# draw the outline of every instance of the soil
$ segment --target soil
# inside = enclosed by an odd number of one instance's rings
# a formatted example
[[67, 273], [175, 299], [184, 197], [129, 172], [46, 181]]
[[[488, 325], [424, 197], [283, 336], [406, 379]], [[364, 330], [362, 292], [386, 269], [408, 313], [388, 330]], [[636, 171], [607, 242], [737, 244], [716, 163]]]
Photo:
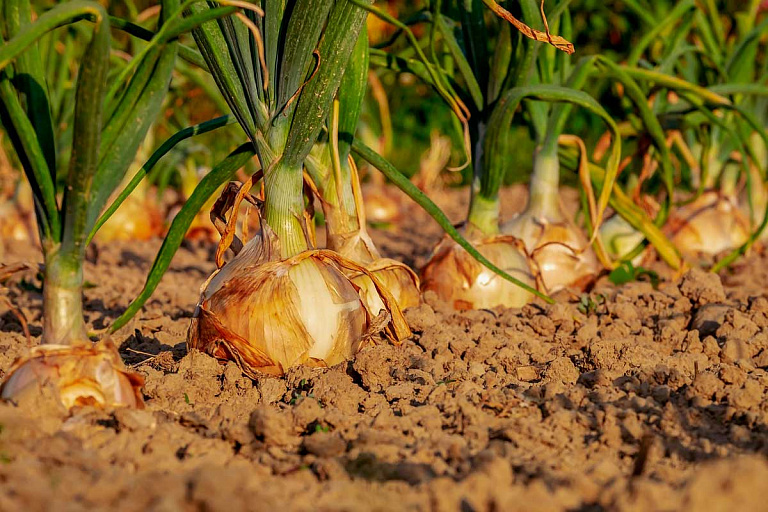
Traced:
[[[633, 282], [617, 288], [604, 278], [584, 297], [563, 292], [555, 305], [532, 304], [521, 308], [455, 312], [428, 293], [423, 304], [405, 312], [415, 335], [400, 347], [381, 345], [365, 349], [352, 361], [327, 369], [294, 368], [283, 378], [246, 379], [232, 362], [224, 366], [202, 353], [187, 353], [184, 336], [202, 283], [214, 267], [212, 246], [186, 243], [145, 309], [113, 338], [127, 364], [145, 376], [145, 410], [81, 408], [68, 415], [55, 410], [0, 403], [0, 510], [156, 510], [160, 511], [319, 510], [766, 510], [761, 490], [768, 479], [768, 327], [768, 257], [756, 251], [720, 277], [697, 270], [664, 279], [656, 290], [649, 282]], [[139, 291], [160, 241], [111, 244], [98, 250], [86, 267], [86, 317], [93, 332], [106, 327]], [[13, 277], [0, 292], [0, 373], [28, 347], [18, 320], [2, 301], [4, 296], [26, 315], [34, 342], [40, 336], [40, 295], [33, 271]], [[423, 214], [414, 211], [397, 230], [372, 233], [385, 255], [418, 267], [425, 262], [441, 231]], [[464, 191], [442, 194], [440, 203], [456, 221], [467, 206]], [[40, 260], [32, 249], [10, 246], [3, 262]], [[506, 204], [524, 204], [520, 189], [505, 190]]]

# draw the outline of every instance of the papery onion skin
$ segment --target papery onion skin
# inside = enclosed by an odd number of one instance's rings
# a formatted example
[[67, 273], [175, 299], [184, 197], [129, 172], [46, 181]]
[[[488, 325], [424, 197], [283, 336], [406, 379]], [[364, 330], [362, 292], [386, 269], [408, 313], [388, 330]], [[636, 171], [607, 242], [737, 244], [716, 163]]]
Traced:
[[265, 250], [258, 247], [262, 240], [255, 238], [250, 241], [239, 255], [221, 269], [208, 283], [189, 329], [188, 346], [205, 352], [221, 360], [235, 360], [248, 375], [255, 376], [260, 372], [279, 375], [292, 366], [301, 364], [330, 366], [348, 359], [358, 351], [369, 324], [368, 314], [355, 288], [338, 267], [309, 251], [285, 260], [271, 261]]
[[[435, 247], [431, 259], [421, 272], [422, 291], [434, 291], [441, 300], [449, 303], [457, 310], [492, 308], [499, 306], [510, 307], [521, 307], [532, 300], [533, 294], [506, 280], [478, 262], [460, 246], [447, 236]], [[499, 236], [482, 241], [473, 244], [482, 255], [507, 273], [532, 286], [534, 281], [529, 268], [526, 256], [513, 244]]]
[[545, 219], [540, 219], [531, 214], [523, 213], [513, 218], [502, 226], [502, 232], [519, 238], [524, 244], [533, 261], [534, 271], [538, 271], [545, 293], [554, 293], [568, 287], [583, 290], [596, 278], [600, 268], [596, 257], [585, 236], [580, 229], [564, 221], [551, 222]]
[[703, 254], [712, 256], [738, 247], [744, 243], [750, 235], [749, 219], [738, 209], [735, 199], [724, 196], [716, 191], [709, 191], [704, 193], [691, 203], [684, 205], [673, 212], [670, 216], [666, 228], [674, 245], [685, 255], [690, 257]]
[[[417, 275], [407, 266], [395, 260], [381, 258], [365, 266], [393, 296], [401, 310], [418, 306], [421, 300], [420, 291], [420, 281]], [[366, 274], [357, 273], [349, 276], [351, 281], [360, 288], [360, 294], [371, 315], [376, 316], [386, 307], [371, 280]]]
[[[394, 297], [401, 310], [420, 305], [420, 281], [416, 273], [409, 267], [398, 261], [382, 257], [365, 229], [360, 229], [354, 232], [345, 234], [332, 233], [328, 237], [328, 247], [347, 259], [359, 263], [378, 278]], [[369, 277], [359, 272], [347, 272], [350, 279], [362, 290], [361, 295], [365, 303], [372, 315], [376, 316], [384, 305], [378, 292]]]
[[41, 393], [41, 386], [52, 386], [61, 402], [68, 410], [78, 406], [120, 407], [143, 408], [143, 400], [140, 389], [143, 385], [143, 377], [126, 369], [116, 350], [111, 344], [82, 342], [71, 345], [59, 345], [45, 344], [32, 348], [29, 354], [17, 360], [8, 372], [0, 390], [0, 396], [7, 400], [22, 401], [28, 396]]

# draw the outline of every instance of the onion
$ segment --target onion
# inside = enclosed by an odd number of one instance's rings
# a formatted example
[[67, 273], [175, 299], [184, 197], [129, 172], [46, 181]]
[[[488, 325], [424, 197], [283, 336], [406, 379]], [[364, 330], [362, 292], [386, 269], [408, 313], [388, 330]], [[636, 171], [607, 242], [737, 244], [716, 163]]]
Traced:
[[582, 290], [595, 279], [600, 267], [596, 256], [583, 232], [577, 227], [568, 221], [562, 211], [559, 200], [559, 161], [556, 154], [547, 154], [539, 148], [534, 158], [534, 169], [531, 181], [529, 201], [525, 211], [517, 215], [502, 225], [501, 230], [503, 234], [511, 235], [521, 240], [532, 260], [532, 267], [539, 275], [541, 284], [546, 292], [553, 293], [568, 287], [574, 287]]
[[280, 253], [275, 236], [264, 222], [264, 230], [249, 242], [235, 258], [215, 273], [204, 287], [188, 333], [188, 346], [205, 352], [221, 360], [234, 360], [249, 376], [256, 377], [258, 372], [276, 375], [295, 365], [330, 366], [349, 359], [363, 346], [373, 326], [371, 312], [367, 309], [356, 288], [342, 270], [349, 270], [364, 273], [371, 279], [390, 316], [388, 335], [397, 342], [411, 334], [395, 301], [378, 280], [360, 266], [345, 260], [331, 251], [305, 251], [283, 260], [273, 257]]
[[593, 281], [599, 270], [598, 261], [587, 239], [580, 229], [564, 220], [561, 215], [538, 216], [525, 211], [502, 225], [502, 232], [520, 239], [531, 256], [532, 266], [539, 273], [544, 289], [551, 294], [567, 287], [583, 289]]
[[5, 244], [19, 244], [28, 245], [33, 244], [37, 245], [36, 239], [37, 225], [34, 213], [34, 206], [31, 188], [25, 183], [18, 183], [15, 193], [5, 197], [0, 197], [0, 257], [2, 257]]
[[[619, 214], [615, 214], [603, 222], [599, 229], [599, 235], [602, 240], [608, 255], [614, 260], [619, 260], [623, 258], [636, 248], [644, 240], [645, 236], [634, 228], [623, 218]], [[639, 265], [643, 258], [642, 252], [632, 260], [632, 264]]]
[[677, 209], [671, 214], [666, 227], [672, 241], [683, 254], [690, 256], [699, 254], [714, 255], [739, 247], [750, 237], [750, 229], [749, 220], [740, 210], [734, 198], [713, 190], [702, 193], [696, 200]]
[[119, 240], [123, 241], [148, 240], [160, 235], [162, 231], [162, 216], [155, 202], [148, 197], [141, 198], [141, 194], [129, 196], [120, 206], [103, 226], [97, 232], [94, 239], [101, 243], [107, 243]]
[[[422, 291], [434, 291], [440, 299], [451, 304], [457, 310], [492, 308], [497, 306], [512, 307], [520, 307], [532, 300], [532, 294], [499, 276], [476, 260], [452, 239], [446, 236], [435, 248], [429, 261], [422, 271]], [[527, 284], [534, 285], [534, 280], [531, 274], [526, 255], [518, 247], [512, 237], [500, 236], [476, 240], [470, 240], [480, 253], [498, 267]]]
[[[13, 202], [8, 201], [0, 203], [0, 243], [7, 241], [15, 243], [30, 243], [34, 238], [34, 228], [29, 226], [25, 215], [21, 213]], [[30, 222], [34, 223], [34, 219]]]
[[390, 193], [387, 186], [383, 184], [372, 183], [362, 186], [362, 193], [366, 219], [370, 222], [384, 224], [388, 224], [395, 223], [400, 220], [403, 206], [393, 193]]
[[375, 286], [367, 274], [373, 274], [392, 295], [401, 310], [419, 305], [420, 301], [420, 285], [419, 278], [412, 269], [398, 261], [382, 257], [368, 233], [365, 208], [356, 165], [352, 158], [348, 158], [349, 170], [349, 193], [354, 207], [350, 211], [340, 206], [331, 205], [327, 200], [323, 206], [326, 217], [327, 243], [329, 249], [336, 252], [344, 258], [365, 267], [367, 273], [355, 271], [346, 273], [355, 285], [361, 289], [361, 296], [368, 310], [376, 317], [385, 307]]
[[[401, 310], [420, 305], [420, 281], [415, 272], [409, 267], [398, 261], [382, 257], [367, 232], [364, 217], [357, 231], [351, 233], [343, 234], [328, 232], [328, 248], [339, 253], [342, 257], [364, 266], [369, 273], [374, 275], [385, 288], [391, 293]], [[371, 314], [377, 316], [384, 306], [374, 284], [366, 273], [358, 271], [346, 272], [351, 281], [361, 289], [361, 296]]]
[[116, 406], [143, 407], [143, 400], [140, 390], [144, 380], [137, 374], [127, 370], [116, 350], [111, 344], [103, 342], [92, 344], [88, 342], [80, 342], [70, 345], [60, 345], [46, 344], [32, 348], [27, 355], [16, 360], [8, 372], [0, 390], [0, 396], [7, 400], [21, 401], [28, 397], [39, 394], [43, 386], [52, 386], [62, 404], [68, 409], [78, 406], [89, 406], [112, 407]]

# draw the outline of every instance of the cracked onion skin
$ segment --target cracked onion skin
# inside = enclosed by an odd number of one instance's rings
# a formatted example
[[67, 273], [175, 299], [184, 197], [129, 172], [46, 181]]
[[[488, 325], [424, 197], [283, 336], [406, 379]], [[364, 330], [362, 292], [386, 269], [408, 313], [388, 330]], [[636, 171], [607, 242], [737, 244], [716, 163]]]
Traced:
[[600, 269], [600, 265], [586, 237], [579, 228], [559, 218], [551, 219], [525, 212], [514, 217], [502, 226], [502, 232], [514, 236], [522, 241], [531, 258], [534, 271], [538, 272], [546, 293], [554, 293], [568, 287], [584, 290], [596, 277]]
[[32, 348], [28, 354], [14, 362], [7, 374], [0, 390], [0, 395], [3, 399], [21, 402], [40, 394], [43, 387], [52, 387], [62, 405], [68, 409], [80, 406], [119, 407], [143, 408], [144, 404], [140, 389], [143, 385], [142, 377], [126, 368], [113, 345], [103, 342], [94, 344], [90, 342], [79, 342], [71, 345], [61, 345], [45, 344]]
[[[190, 325], [187, 342], [189, 348], [205, 352], [220, 360], [234, 360], [247, 375], [255, 378], [261, 373], [281, 376], [288, 368], [298, 365], [331, 366], [351, 358], [367, 340], [372, 327], [372, 315], [367, 309], [358, 291], [340, 267], [342, 258], [329, 251], [306, 251], [283, 260], [273, 258], [279, 253], [274, 236], [265, 224], [265, 232], [250, 240], [236, 257], [215, 273], [203, 289], [201, 298]], [[399, 341], [411, 334], [393, 297], [388, 293], [382, 300], [391, 313], [392, 339]]]
[[[422, 291], [434, 291], [441, 300], [451, 304], [455, 310], [484, 309], [500, 306], [509, 307], [521, 307], [532, 300], [533, 294], [502, 278], [476, 260], [449, 237], [445, 236], [435, 248], [431, 257], [421, 273]], [[470, 240], [480, 253], [497, 266], [509, 274], [530, 285], [535, 286], [525, 254], [508, 237], [496, 236], [477, 241]]]
[[675, 210], [667, 221], [667, 230], [674, 245], [685, 255], [689, 257], [702, 254], [712, 256], [741, 246], [750, 237], [750, 227], [748, 219], [739, 208], [734, 199], [715, 191], [709, 191], [702, 194], [695, 200]]

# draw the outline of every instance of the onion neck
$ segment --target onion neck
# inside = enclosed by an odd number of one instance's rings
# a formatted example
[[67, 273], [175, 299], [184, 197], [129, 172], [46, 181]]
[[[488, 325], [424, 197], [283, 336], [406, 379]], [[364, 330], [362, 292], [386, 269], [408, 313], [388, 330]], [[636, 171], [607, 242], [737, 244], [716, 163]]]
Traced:
[[534, 167], [529, 188], [530, 194], [526, 213], [537, 218], [553, 221], [559, 220], [561, 216], [559, 202], [559, 183], [560, 165], [555, 146], [554, 150], [549, 149], [547, 145], [537, 148], [534, 158]]
[[280, 242], [281, 256], [284, 259], [294, 256], [308, 249], [307, 241], [303, 225], [304, 217], [303, 177], [302, 168], [290, 168], [278, 162], [273, 169], [269, 170], [265, 173], [265, 198], [264, 213], [266, 222], [278, 238]]
[[708, 153], [706, 156], [706, 174], [703, 181], [703, 190], [714, 190], [722, 174], [725, 163], [721, 160], [720, 153], [720, 145], [715, 142], [708, 149]]
[[468, 219], [469, 229], [477, 230], [487, 237], [499, 234], [500, 202], [497, 195], [495, 198], [489, 198], [483, 197], [479, 192], [472, 195]]
[[345, 160], [339, 163], [340, 178], [342, 182], [338, 183], [337, 177], [332, 169], [325, 182], [317, 185], [324, 199], [323, 210], [327, 227], [328, 243], [330, 250], [337, 250], [334, 246], [336, 238], [355, 232], [360, 232], [361, 224], [358, 216], [352, 184], [352, 175], [348, 161]]
[[43, 343], [69, 345], [73, 343], [88, 340], [83, 313], [82, 290], [83, 279], [82, 260], [63, 253], [58, 245], [46, 250], [43, 289]]
[[484, 238], [499, 234], [500, 208], [499, 190], [503, 181], [504, 173], [504, 163], [500, 160], [504, 155], [491, 154], [489, 160], [484, 162], [484, 146], [487, 130], [484, 122], [480, 122], [475, 125], [474, 143], [472, 147], [472, 161], [474, 178], [472, 183], [469, 213], [467, 221], [467, 233], [480, 233]]
[[737, 163], [727, 163], [724, 167], [721, 173], [720, 191], [724, 197], [735, 197], [736, 194], [739, 176], [741, 171]]

